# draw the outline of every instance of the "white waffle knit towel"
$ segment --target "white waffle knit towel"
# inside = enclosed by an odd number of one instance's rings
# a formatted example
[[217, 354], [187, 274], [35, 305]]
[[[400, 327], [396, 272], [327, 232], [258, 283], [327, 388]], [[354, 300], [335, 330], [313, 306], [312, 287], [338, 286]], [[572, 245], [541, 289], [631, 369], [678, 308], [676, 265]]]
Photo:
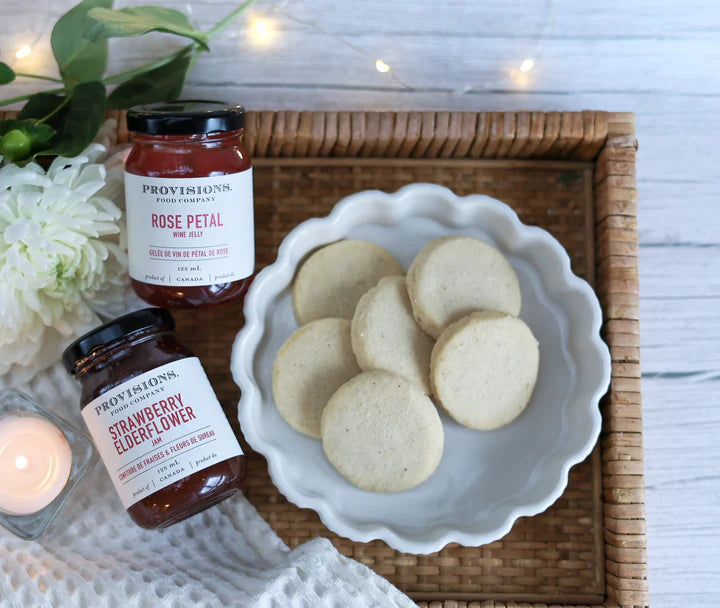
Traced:
[[[147, 531], [136, 526], [127, 516], [101, 463], [88, 474], [48, 533], [37, 541], [23, 541], [0, 527], [0, 606], [9, 607], [75, 606], [93, 608], [205, 608], [233, 606], [255, 608], [372, 608], [383, 606], [408, 608], [416, 605], [384, 579], [365, 566], [339, 554], [327, 539], [318, 538], [290, 551], [241, 494], [164, 531]], [[30, 383], [14, 386], [80, 428], [84, 428], [79, 409], [79, 385], [58, 365], [37, 375]], [[0, 388], [13, 386], [13, 377], [0, 379]]]

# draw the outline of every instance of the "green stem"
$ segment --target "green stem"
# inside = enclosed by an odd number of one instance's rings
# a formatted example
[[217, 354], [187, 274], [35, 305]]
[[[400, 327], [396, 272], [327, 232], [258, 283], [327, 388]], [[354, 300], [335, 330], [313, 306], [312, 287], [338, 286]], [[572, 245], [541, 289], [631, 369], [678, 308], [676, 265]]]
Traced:
[[64, 107], [68, 104], [71, 98], [71, 95], [67, 95], [59, 105], [53, 110], [48, 114], [42, 118], [38, 120], [36, 124], [41, 124], [43, 123], [56, 114]]
[[[31, 93], [2, 100], [0, 100], [0, 107], [3, 106], [8, 105], [22, 101], [25, 101], [38, 94], [39, 93]], [[54, 89], [43, 91], [41, 92], [49, 94], [63, 93], [67, 93], [67, 88], [57, 88], [59, 89]]]
[[57, 78], [47, 76], [25, 73], [16, 72], [15, 75], [19, 77], [38, 79], [49, 81], [57, 83], [62, 83], [63, 81]]
[[107, 85], [116, 83], [161, 67], [190, 52], [197, 46], [193, 43], [174, 53], [140, 67], [125, 71], [102, 79], [103, 84]]
[[211, 38], [222, 30], [234, 20], [242, 12], [257, 1], [255, 0], [246, 0], [244, 3], [230, 13], [216, 25], [206, 32], [207, 39]]

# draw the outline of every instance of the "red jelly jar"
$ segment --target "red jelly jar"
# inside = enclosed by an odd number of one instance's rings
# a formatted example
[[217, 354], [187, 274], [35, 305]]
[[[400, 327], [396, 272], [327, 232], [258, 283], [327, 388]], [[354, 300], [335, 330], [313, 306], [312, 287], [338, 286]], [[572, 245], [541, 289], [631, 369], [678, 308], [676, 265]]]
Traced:
[[254, 229], [251, 161], [241, 142], [245, 124], [245, 108], [219, 102], [205, 101], [179, 101], [132, 107], [127, 114], [127, 124], [133, 145], [125, 166], [126, 209], [128, 233], [129, 272], [134, 290], [143, 299], [153, 305], [174, 308], [195, 308], [226, 302], [242, 296], [247, 289], [254, 266]]
[[128, 314], [96, 328], [73, 343], [63, 352], [63, 362], [68, 372], [75, 375], [82, 385], [81, 401], [82, 415], [119, 496], [130, 517], [141, 527], [150, 529], [167, 527], [224, 500], [238, 491], [245, 476], [245, 463], [243, 453], [198, 358], [175, 338], [173, 318], [166, 309], [150, 308]]

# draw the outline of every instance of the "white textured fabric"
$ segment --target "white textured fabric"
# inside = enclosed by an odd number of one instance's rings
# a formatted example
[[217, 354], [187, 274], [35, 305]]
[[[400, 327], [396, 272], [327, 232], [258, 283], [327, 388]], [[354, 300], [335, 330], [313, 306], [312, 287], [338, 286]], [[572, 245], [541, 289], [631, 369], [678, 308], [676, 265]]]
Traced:
[[[47, 534], [36, 541], [24, 541], [0, 527], [0, 606], [16, 608], [59, 606], [98, 608], [179, 608], [236, 606], [258, 608], [333, 608], [410, 607], [416, 604], [365, 566], [339, 554], [327, 539], [318, 538], [290, 551], [241, 494], [164, 531], [147, 531], [136, 526], [125, 513], [101, 462], [82, 481]], [[17, 385], [12, 376], [0, 378], [0, 388], [16, 387], [80, 428], [84, 428], [79, 409], [79, 386], [58, 364], [35, 377], [29, 384]]]

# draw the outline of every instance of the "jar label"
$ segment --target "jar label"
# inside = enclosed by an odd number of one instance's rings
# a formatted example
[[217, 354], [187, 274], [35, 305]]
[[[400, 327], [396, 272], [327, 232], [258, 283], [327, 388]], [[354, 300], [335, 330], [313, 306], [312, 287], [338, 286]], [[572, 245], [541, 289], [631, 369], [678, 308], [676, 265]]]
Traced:
[[250, 276], [254, 269], [254, 233], [252, 172], [252, 168], [245, 171], [222, 176], [191, 178], [164, 178], [141, 176], [125, 172], [125, 188], [128, 235], [129, 275], [142, 283], [173, 286], [205, 286], [233, 282]]
[[218, 401], [198, 358], [192, 357], [177, 360], [144, 373], [107, 391], [83, 407], [82, 414], [123, 505], [126, 509], [151, 494], [202, 469], [243, 453]]

